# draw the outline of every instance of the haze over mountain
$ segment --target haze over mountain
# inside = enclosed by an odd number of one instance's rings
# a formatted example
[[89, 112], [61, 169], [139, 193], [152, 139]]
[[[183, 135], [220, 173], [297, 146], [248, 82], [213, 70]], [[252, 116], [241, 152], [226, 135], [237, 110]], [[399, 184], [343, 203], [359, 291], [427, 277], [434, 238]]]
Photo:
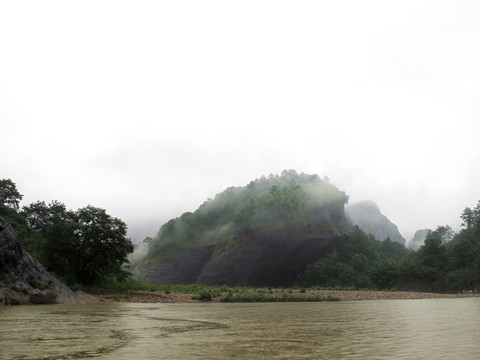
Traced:
[[480, 196], [480, 167], [472, 165], [480, 163], [480, 79], [478, 43], [480, 36], [480, 3], [473, 1], [424, 1], [399, 2], [364, 0], [287, 2], [274, 0], [230, 2], [216, 0], [157, 2], [80, 1], [0, 1], [0, 55], [0, 155], [0, 177], [13, 179], [24, 196], [22, 205], [40, 201], [62, 200], [68, 209], [77, 209], [87, 204], [104, 209], [126, 222], [137, 241], [159, 230], [151, 226], [200, 207], [204, 200], [231, 186], [241, 186], [263, 174], [280, 173], [284, 168], [326, 176], [349, 195], [351, 204], [367, 198], [375, 201], [408, 239], [418, 229], [450, 224], [456, 231], [459, 227], [458, 214]]
[[284, 286], [291, 285], [305, 270], [307, 266], [342, 244], [349, 226], [344, 214], [344, 206], [348, 199], [347, 195], [338, 189], [327, 180], [316, 175], [300, 174], [291, 170], [278, 175], [256, 179], [244, 187], [231, 187], [205, 202], [194, 212], [188, 212], [165, 223], [155, 237], [147, 239], [149, 250], [145, 258], [135, 269], [135, 273], [146, 280], [158, 283], [189, 283], [241, 285], [265, 285]]
[[[133, 271], [142, 279], [156, 283], [196, 283], [212, 285], [225, 284], [229, 285], [286, 286], [302, 283], [312, 285], [372, 287], [376, 275], [366, 276], [385, 271], [380, 261], [388, 258], [396, 261], [406, 256], [408, 252], [403, 246], [389, 240], [381, 242], [369, 237], [359, 227], [353, 227], [344, 210], [349, 197], [326, 178], [322, 179], [317, 175], [299, 174], [293, 170], [284, 170], [281, 175], [272, 175], [254, 180], [244, 187], [231, 187], [205, 202], [194, 212], [188, 212], [163, 224], [156, 236], [145, 240], [149, 251]], [[385, 225], [395, 226], [382, 218], [378, 222], [378, 211], [366, 218], [368, 224], [379, 225], [380, 230], [385, 229]], [[389, 232], [392, 237], [400, 235]]]
[[406, 244], [408, 248], [412, 249], [413, 250], [418, 250], [424, 243], [429, 231], [432, 231], [428, 229], [421, 229], [416, 231], [412, 239]]
[[[348, 196], [325, 178], [285, 169], [280, 175], [263, 176], [241, 187], [230, 187], [205, 202], [194, 212], [187, 212], [164, 223], [155, 237], [146, 237], [142, 245], [147, 252], [142, 259], [140, 251], [132, 257], [131, 268], [141, 279], [160, 284], [191, 284], [224, 285], [327, 287], [344, 287], [362, 289], [395, 289], [449, 292], [477, 288], [480, 283], [478, 269], [480, 229], [480, 200], [474, 208], [467, 207], [461, 212], [462, 230], [456, 233], [448, 226], [439, 226], [433, 231], [428, 231], [424, 244], [415, 252], [389, 237], [379, 241], [371, 232], [385, 230], [394, 238], [396, 228], [372, 202], [352, 205], [361, 214], [362, 226], [371, 228], [368, 235], [344, 213]], [[126, 236], [126, 224], [120, 219], [111, 217], [104, 209], [88, 206], [69, 212], [61, 202], [36, 202], [20, 209], [19, 204], [22, 197], [13, 181], [3, 178], [0, 182], [1, 247], [0, 303], [54, 302], [59, 300], [51, 286], [58, 287], [42, 266], [21, 249], [20, 243], [49, 271], [53, 271], [69, 284], [76, 287], [78, 282], [85, 285], [137, 286], [126, 266], [127, 257], [135, 248]], [[20, 242], [13, 233], [20, 233]]]
[[389, 220], [386, 216], [381, 213], [377, 204], [372, 201], [363, 201], [355, 204], [348, 205], [346, 209], [347, 216], [352, 220], [353, 224], [357, 225], [365, 232], [374, 235], [376, 239], [382, 241], [388, 238], [405, 246], [406, 241], [400, 233], [397, 226]]

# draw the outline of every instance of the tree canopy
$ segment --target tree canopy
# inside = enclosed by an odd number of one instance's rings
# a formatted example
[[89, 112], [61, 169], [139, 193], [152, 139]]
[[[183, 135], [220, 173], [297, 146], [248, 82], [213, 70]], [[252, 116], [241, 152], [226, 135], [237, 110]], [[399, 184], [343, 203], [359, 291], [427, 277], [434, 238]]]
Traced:
[[57, 218], [47, 230], [45, 235], [49, 241], [48, 249], [49, 257], [48, 266], [56, 273], [69, 274], [82, 283], [93, 283], [98, 281], [108, 274], [113, 274], [120, 277], [124, 276], [121, 265], [128, 262], [127, 255], [133, 252], [133, 246], [130, 239], [126, 238], [127, 227], [124, 222], [107, 214], [105, 210], [91, 206], [87, 206], [76, 211], [67, 212], [64, 217]]
[[1, 213], [12, 225], [17, 233], [25, 249], [41, 263], [49, 271], [71, 284], [78, 283], [89, 284], [97, 282], [108, 276], [125, 277], [126, 273], [122, 269], [123, 264], [128, 262], [127, 255], [133, 252], [133, 246], [130, 239], [126, 238], [127, 226], [122, 220], [111, 216], [103, 209], [94, 207], [90, 205], [75, 211], [67, 211], [65, 204], [54, 200], [48, 204], [43, 201], [38, 201], [25, 206], [20, 210], [18, 205], [21, 198], [14, 183], [9, 180], [0, 180], [0, 193], [2, 194], [0, 207]]
[[18, 191], [14, 182], [10, 179], [0, 179], [0, 202], [3, 207], [7, 207], [13, 209], [14, 211], [18, 211], [20, 202], [23, 197]]
[[402, 245], [387, 238], [385, 241], [380, 241], [362, 231], [358, 226], [354, 226], [348, 238], [338, 247], [336, 251], [327, 255], [312, 265], [300, 279], [300, 284], [304, 286], [312, 286], [361, 288], [377, 288], [382, 289], [389, 288], [395, 285], [399, 276], [398, 264], [408, 257], [409, 251]]

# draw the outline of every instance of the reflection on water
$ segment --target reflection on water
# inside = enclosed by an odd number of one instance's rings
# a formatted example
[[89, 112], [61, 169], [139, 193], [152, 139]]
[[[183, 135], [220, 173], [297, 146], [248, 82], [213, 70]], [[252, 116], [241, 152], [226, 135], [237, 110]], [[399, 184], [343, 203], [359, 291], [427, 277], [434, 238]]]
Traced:
[[368, 301], [324, 303], [221, 304], [91, 304], [0, 307], [0, 359], [75, 359], [90, 358], [113, 359], [247, 359], [257, 358], [278, 359], [410, 359], [414, 358], [437, 359], [478, 359], [480, 352], [479, 336], [480, 299], [443, 299]]

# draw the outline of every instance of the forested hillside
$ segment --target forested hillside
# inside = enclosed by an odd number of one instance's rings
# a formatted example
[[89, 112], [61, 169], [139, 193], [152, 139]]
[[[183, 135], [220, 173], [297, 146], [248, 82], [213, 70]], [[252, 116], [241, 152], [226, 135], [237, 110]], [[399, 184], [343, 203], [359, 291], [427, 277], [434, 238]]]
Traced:
[[146, 258], [135, 271], [146, 280], [160, 283], [197, 281], [209, 284], [221, 283], [234, 284], [288, 286], [296, 285], [309, 286], [370, 288], [385, 288], [394, 286], [398, 278], [397, 265], [408, 256], [409, 251], [399, 243], [391, 240], [377, 241], [372, 235], [368, 235], [358, 227], [354, 228], [345, 216], [345, 206], [349, 197], [328, 181], [316, 175], [299, 174], [291, 170], [278, 175], [256, 179], [245, 187], [229, 188], [203, 204], [196, 211], [187, 213], [164, 224], [154, 238], [147, 238], [150, 250]]
[[317, 175], [299, 174], [291, 169], [278, 175], [259, 178], [242, 187], [231, 187], [208, 200], [193, 212], [188, 212], [164, 224], [154, 238], [146, 238], [150, 250], [144, 259], [134, 270], [143, 279], [160, 283], [174, 282], [179, 283], [199, 282], [204, 284], [259, 285], [289, 286], [293, 284], [309, 263], [313, 263], [326, 253], [334, 250], [343, 240], [350, 227], [345, 217], [344, 207], [349, 197], [326, 179], [322, 179]]
[[335, 253], [331, 253], [314, 264], [308, 270], [302, 278], [301, 283], [306, 286], [320, 285], [330, 287], [335, 286], [377, 288], [381, 289], [392, 288], [403, 290], [413, 290], [443, 292], [475, 291], [480, 285], [480, 200], [473, 209], [466, 207], [461, 216], [463, 223], [461, 231], [456, 233], [448, 226], [438, 226], [435, 231], [426, 230], [427, 234], [423, 244], [415, 251], [408, 250], [399, 244], [389, 240], [380, 242], [365, 234], [358, 227], [351, 232], [349, 238], [338, 249]]
[[[249, 230], [270, 229], [281, 227], [291, 227], [297, 223], [307, 224], [326, 213], [343, 209], [348, 200], [348, 196], [337, 188], [326, 179], [322, 179], [317, 175], [298, 174], [295, 170], [285, 171], [280, 175], [272, 175], [268, 177], [262, 177], [251, 182], [246, 187], [231, 187], [220, 193], [213, 199], [209, 199], [193, 212], [187, 212], [163, 225], [157, 235], [153, 238], [148, 238], [149, 252], [146, 258], [155, 259], [168, 257], [175, 250], [185, 248], [211, 245], [226, 242], [235, 234]], [[330, 222], [331, 227], [345, 230], [346, 225], [343, 218], [341, 223]]]
[[[428, 231], [423, 245], [415, 252], [388, 238], [380, 241], [357, 226], [352, 225], [344, 211], [349, 197], [325, 178], [291, 171], [257, 179], [242, 187], [231, 187], [208, 200], [193, 212], [187, 212], [163, 225], [154, 237], [147, 237], [143, 242], [148, 248], [147, 256], [135, 267], [135, 273], [142, 279], [156, 283], [185, 283], [267, 286], [307, 286], [423, 290], [442, 292], [454, 292], [477, 289], [480, 285], [480, 202], [473, 208], [465, 208], [460, 217], [464, 221], [461, 230], [456, 234], [449, 226], [440, 226], [434, 231]], [[39, 201], [20, 208], [21, 195], [11, 179], [2, 179], [0, 183], [0, 215], [13, 227], [25, 249], [48, 270], [70, 285], [99, 283], [107, 279], [122, 280], [131, 275], [123, 268], [133, 247], [126, 235], [126, 223], [107, 214], [105, 210], [89, 206], [74, 211], [66, 209], [65, 205], [57, 201], [47, 203]]]
[[147, 280], [160, 283], [187, 282], [290, 286], [295, 285], [332, 287], [427, 290], [445, 292], [474, 288], [479, 285], [480, 261], [479, 239], [480, 219], [480, 206], [473, 209], [466, 208], [462, 216], [464, 227], [457, 235], [447, 227], [441, 227], [428, 234], [425, 244], [416, 252], [406, 249], [395, 225], [379, 212], [374, 203], [374, 211], [360, 212], [366, 206], [354, 207], [356, 221], [373, 216], [378, 226], [370, 229], [369, 233], [381, 232], [381, 240], [367, 233], [357, 226], [353, 227], [345, 215], [344, 209], [349, 197], [328, 181], [315, 175], [299, 174], [294, 171], [285, 171], [280, 175], [259, 178], [244, 187], [229, 188], [203, 204], [193, 212], [188, 212], [164, 224], [155, 237], [146, 239], [150, 250], [147, 256], [137, 269], [137, 274]]

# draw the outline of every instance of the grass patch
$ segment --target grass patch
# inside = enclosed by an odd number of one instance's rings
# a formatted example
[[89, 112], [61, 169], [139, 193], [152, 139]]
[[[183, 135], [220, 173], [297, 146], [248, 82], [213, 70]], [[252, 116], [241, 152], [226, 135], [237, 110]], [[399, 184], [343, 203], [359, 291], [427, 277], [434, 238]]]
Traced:
[[193, 300], [206, 301], [236, 302], [315, 302], [338, 301], [338, 298], [330, 296], [324, 296], [309, 294], [307, 290], [325, 290], [326, 288], [315, 287], [311, 288], [302, 287], [300, 288], [283, 288], [236, 286], [232, 287], [225, 285], [210, 286], [194, 284], [154, 284], [142, 281], [133, 276], [120, 281], [116, 279], [110, 279], [93, 287], [85, 289], [85, 291], [100, 294], [109, 294], [103, 299], [112, 299], [118, 301], [129, 298], [125, 293], [138, 291], [139, 292], [157, 292], [165, 294], [189, 294]]

